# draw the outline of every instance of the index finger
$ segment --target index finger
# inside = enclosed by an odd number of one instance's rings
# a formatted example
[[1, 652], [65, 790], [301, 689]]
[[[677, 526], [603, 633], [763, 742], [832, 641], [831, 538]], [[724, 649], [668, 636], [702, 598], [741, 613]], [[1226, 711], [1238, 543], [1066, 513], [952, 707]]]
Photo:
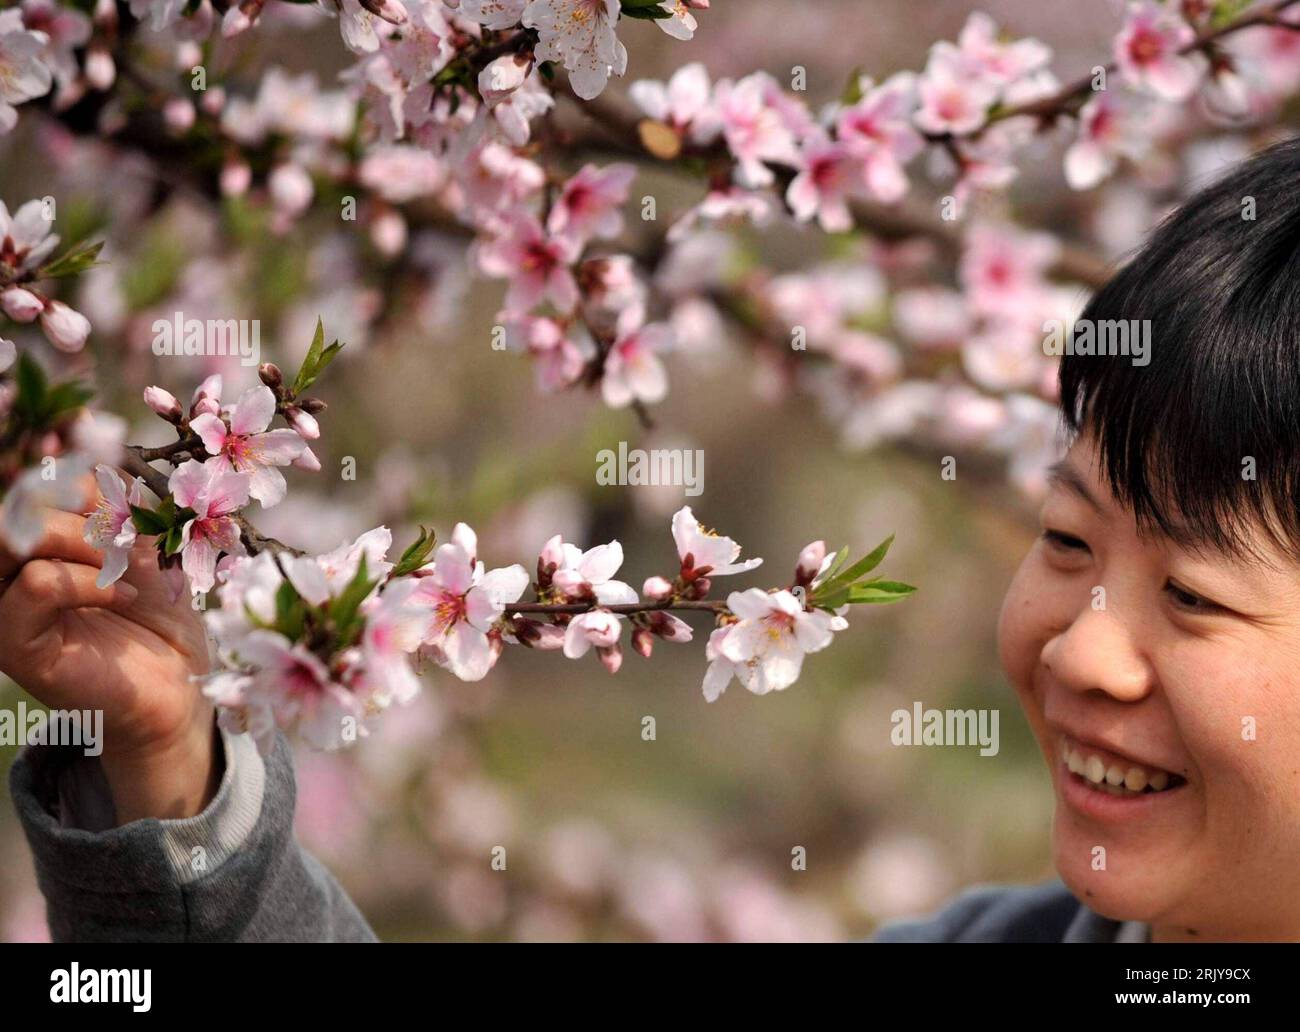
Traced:
[[56, 509], [45, 509], [44, 514], [44, 534], [30, 555], [16, 556], [8, 550], [0, 539], [0, 579], [11, 579], [29, 559], [56, 559], [98, 567], [102, 566], [104, 554], [84, 540], [84, 532], [87, 521], [85, 517]]

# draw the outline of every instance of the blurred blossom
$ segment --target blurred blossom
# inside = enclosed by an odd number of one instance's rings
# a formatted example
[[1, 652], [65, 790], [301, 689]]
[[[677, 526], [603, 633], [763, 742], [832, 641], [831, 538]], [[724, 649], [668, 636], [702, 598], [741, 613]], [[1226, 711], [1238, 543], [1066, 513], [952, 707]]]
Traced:
[[541, 843], [539, 865], [543, 882], [554, 891], [581, 899], [590, 899], [604, 891], [616, 868], [616, 845], [610, 833], [599, 823], [585, 818], [573, 818], [557, 824], [548, 829]]
[[695, 879], [686, 867], [671, 857], [652, 853], [638, 853], [628, 859], [620, 873], [618, 896], [620, 911], [624, 917], [651, 939], [663, 942], [693, 942], [711, 940], [704, 911], [705, 903]]
[[848, 875], [847, 889], [854, 904], [862, 913], [879, 922], [923, 914], [937, 907], [954, 890], [954, 878], [937, 843], [916, 835], [898, 833], [875, 839], [863, 849]]

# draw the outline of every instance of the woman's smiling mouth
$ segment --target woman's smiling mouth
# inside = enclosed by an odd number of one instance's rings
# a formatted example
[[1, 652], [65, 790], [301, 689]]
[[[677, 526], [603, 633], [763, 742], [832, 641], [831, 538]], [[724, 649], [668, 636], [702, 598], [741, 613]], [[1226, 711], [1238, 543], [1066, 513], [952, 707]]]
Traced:
[[1067, 803], [1087, 816], [1104, 820], [1124, 819], [1141, 815], [1181, 794], [1179, 790], [1188, 784], [1184, 777], [1163, 769], [1131, 760], [1095, 746], [1082, 744], [1062, 734], [1057, 741], [1062, 796]]

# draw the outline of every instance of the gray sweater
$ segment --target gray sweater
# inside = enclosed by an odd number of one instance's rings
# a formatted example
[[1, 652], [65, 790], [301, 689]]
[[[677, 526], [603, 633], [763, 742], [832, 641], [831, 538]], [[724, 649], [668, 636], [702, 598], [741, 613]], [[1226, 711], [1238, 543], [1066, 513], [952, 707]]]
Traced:
[[[97, 758], [85, 758], [77, 748], [42, 746], [23, 748], [11, 771], [10, 784], [17, 811], [30, 844], [55, 941], [114, 941], [187, 942], [210, 941], [376, 941], [370, 926], [327, 870], [300, 846], [293, 834], [295, 784], [291, 753], [282, 736], [264, 761], [248, 736], [223, 733], [225, 768], [218, 792], [204, 812], [186, 820], [140, 820], [116, 828], [113, 804]], [[967, 891], [931, 918], [885, 926], [872, 941], [885, 942], [1057, 942], [1146, 941], [1146, 926], [1109, 921], [1082, 906], [1059, 881], [1032, 887], [983, 887]]]

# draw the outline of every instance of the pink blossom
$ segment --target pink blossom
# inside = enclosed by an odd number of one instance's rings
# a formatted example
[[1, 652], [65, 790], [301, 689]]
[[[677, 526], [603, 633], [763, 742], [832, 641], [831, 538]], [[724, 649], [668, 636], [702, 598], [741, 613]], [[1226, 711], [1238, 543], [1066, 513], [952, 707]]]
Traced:
[[635, 166], [627, 163], [620, 163], [600, 168], [588, 163], [566, 182], [548, 217], [546, 230], [555, 235], [567, 235], [579, 246], [594, 238], [612, 238], [622, 230], [623, 220], [620, 207], [626, 202], [631, 185], [637, 174]]
[[105, 552], [104, 562], [96, 581], [98, 587], [105, 588], [115, 582], [125, 573], [136, 538], [136, 531], [131, 512], [131, 505], [140, 506], [143, 500], [143, 482], [133, 477], [129, 496], [117, 473], [107, 466], [102, 464], [96, 467], [96, 476], [100, 497], [96, 508], [87, 519], [83, 538], [94, 547]]
[[[51, 232], [53, 224], [43, 200], [33, 199], [26, 202], [11, 216], [4, 202], [0, 200], [0, 265], [8, 270], [11, 275], [35, 270], [50, 256], [59, 243], [59, 236]], [[4, 76], [0, 73], [0, 84], [4, 83]]]
[[1046, 233], [1028, 233], [990, 223], [978, 223], [968, 233], [960, 267], [960, 277], [971, 307], [976, 313], [1016, 315], [1032, 308], [1041, 292], [1047, 271], [1059, 253], [1060, 243]]
[[856, 151], [846, 144], [831, 140], [823, 134], [817, 134], [804, 141], [800, 156], [800, 170], [791, 182], [786, 194], [787, 203], [798, 220], [807, 221], [815, 218], [826, 232], [847, 232], [854, 224], [847, 202], [860, 186], [863, 175], [862, 162]]
[[733, 664], [735, 675], [747, 689], [756, 694], [782, 690], [795, 682], [800, 673], [804, 655], [824, 649], [832, 640], [833, 632], [848, 627], [844, 619], [821, 610], [807, 611], [789, 591], [766, 592], [757, 587], [741, 592], [733, 592], [727, 597], [728, 608], [740, 619], [718, 643], [717, 652]]
[[20, 287], [11, 287], [0, 292], [0, 309], [11, 319], [19, 323], [31, 323], [44, 311], [44, 303], [32, 292]]
[[579, 244], [569, 236], [549, 237], [534, 215], [518, 212], [507, 220], [501, 234], [478, 247], [478, 263], [484, 273], [491, 276], [510, 279], [505, 304], [512, 313], [524, 313], [548, 299], [562, 314], [572, 311], [578, 300], [578, 291], [571, 267], [579, 252]]
[[498, 652], [488, 638], [506, 604], [517, 601], [530, 582], [526, 571], [518, 564], [484, 573], [483, 564], [475, 559], [476, 540], [468, 525], [458, 524], [451, 541], [438, 547], [432, 567], [427, 567], [411, 600], [432, 610], [430, 627], [425, 642], [436, 661], [462, 680], [473, 681], [482, 679], [494, 665]]
[[[21, 10], [11, 9], [0, 13], [0, 134], [8, 133], [16, 125], [18, 116], [15, 105], [47, 94], [53, 85], [53, 76], [48, 66], [40, 59], [48, 38], [43, 33], [26, 31]], [[5, 229], [0, 219], [0, 230]]]
[[616, 540], [583, 552], [574, 545], [563, 542], [559, 535], [555, 535], [547, 544], [543, 554], [559, 549], [561, 560], [553, 577], [553, 583], [570, 598], [582, 599], [594, 596], [602, 605], [635, 603], [639, 600], [634, 590], [626, 583], [613, 579], [624, 559], [622, 545]]
[[710, 77], [705, 65], [699, 62], [693, 62], [679, 68], [666, 83], [654, 80], [638, 80], [629, 87], [629, 96], [648, 117], [670, 126], [683, 138], [697, 144], [707, 144], [718, 136], [720, 125], [713, 103]]
[[249, 473], [249, 493], [267, 509], [284, 498], [287, 483], [277, 467], [289, 465], [306, 448], [304, 439], [293, 429], [267, 430], [276, 412], [276, 397], [268, 387], [259, 384], [245, 391], [225, 418], [206, 413], [191, 420], [191, 429], [198, 434], [211, 458], [206, 463], [221, 472]]
[[690, 507], [686, 506], [676, 512], [672, 518], [672, 533], [683, 569], [707, 570], [710, 577], [729, 575], [747, 572], [761, 565], [763, 561], [760, 557], [737, 562], [743, 547], [730, 538], [718, 535], [715, 531], [705, 530], [694, 516]]
[[518, 25], [529, 0], [460, 0], [459, 6], [452, 4], [447, 5], [457, 9], [460, 14], [490, 29], [505, 29]]
[[1149, 139], [1131, 104], [1114, 92], [1104, 91], [1098, 93], [1086, 103], [1079, 113], [1078, 137], [1066, 152], [1064, 168], [1067, 182], [1073, 189], [1084, 190], [1095, 186], [1111, 174], [1120, 156], [1135, 157], [1141, 153]]
[[585, 655], [591, 648], [595, 647], [602, 662], [611, 673], [616, 673], [621, 663], [621, 649], [618, 643], [623, 623], [613, 614], [605, 610], [596, 609], [574, 617], [567, 626], [563, 650], [566, 657], [576, 659]]
[[874, 88], [869, 80], [863, 83], [863, 98], [839, 113], [836, 122], [837, 138], [861, 157], [864, 182], [869, 192], [882, 202], [890, 203], [902, 197], [909, 184], [903, 167], [924, 148], [924, 140], [911, 124], [916, 94], [916, 76], [901, 72]]
[[602, 396], [606, 404], [614, 408], [626, 407], [634, 402], [655, 403], [666, 397], [668, 387], [667, 373], [658, 355], [672, 349], [673, 342], [672, 329], [665, 323], [652, 323], [630, 332], [619, 338], [611, 347], [606, 357], [601, 383]]
[[754, 73], [738, 81], [722, 80], [715, 86], [715, 101], [722, 132], [728, 147], [737, 162], [737, 180], [743, 186], [754, 188], [770, 185], [774, 180], [774, 173], [765, 163], [772, 162], [795, 166], [799, 163], [798, 136], [812, 127], [799, 119], [789, 106], [780, 103], [780, 87], [766, 73]]
[[943, 49], [940, 43], [932, 51], [924, 73], [918, 82], [919, 108], [914, 117], [915, 125], [927, 133], [963, 135], [972, 133], [984, 125], [990, 108], [998, 98], [999, 87], [996, 81], [986, 76], [974, 76], [952, 49]]
[[1196, 40], [1196, 32], [1176, 11], [1147, 0], [1130, 4], [1124, 26], [1115, 40], [1114, 49], [1116, 60], [1126, 79], [1165, 100], [1180, 101], [1191, 95], [1206, 70], [1206, 60], [1198, 53], [1182, 53]]
[[177, 467], [170, 476], [169, 488], [178, 506], [191, 509], [196, 515], [183, 526], [181, 553], [183, 570], [195, 592], [207, 592], [213, 587], [216, 562], [219, 553], [243, 554], [239, 528], [233, 517], [249, 500], [250, 478], [247, 474], [222, 470], [191, 459]]
[[548, 317], [527, 316], [506, 321], [507, 344], [513, 349], [526, 352], [534, 361], [538, 389], [547, 393], [561, 390], [578, 381], [595, 349], [584, 350], [570, 338], [560, 323]]
[[523, 26], [538, 30], [539, 40], [535, 53], [537, 61], [558, 61], [568, 70], [573, 91], [584, 100], [590, 100], [603, 92], [611, 73], [620, 76], [626, 71], [627, 51], [614, 32], [620, 13], [619, 0], [529, 0], [521, 18]]
[[993, 19], [983, 12], [976, 11], [969, 16], [958, 38], [956, 49], [964, 61], [968, 62], [971, 69], [1002, 85], [1010, 84], [1043, 68], [1051, 60], [1052, 50], [1036, 39], [1030, 38], [1008, 41], [1003, 40]]

